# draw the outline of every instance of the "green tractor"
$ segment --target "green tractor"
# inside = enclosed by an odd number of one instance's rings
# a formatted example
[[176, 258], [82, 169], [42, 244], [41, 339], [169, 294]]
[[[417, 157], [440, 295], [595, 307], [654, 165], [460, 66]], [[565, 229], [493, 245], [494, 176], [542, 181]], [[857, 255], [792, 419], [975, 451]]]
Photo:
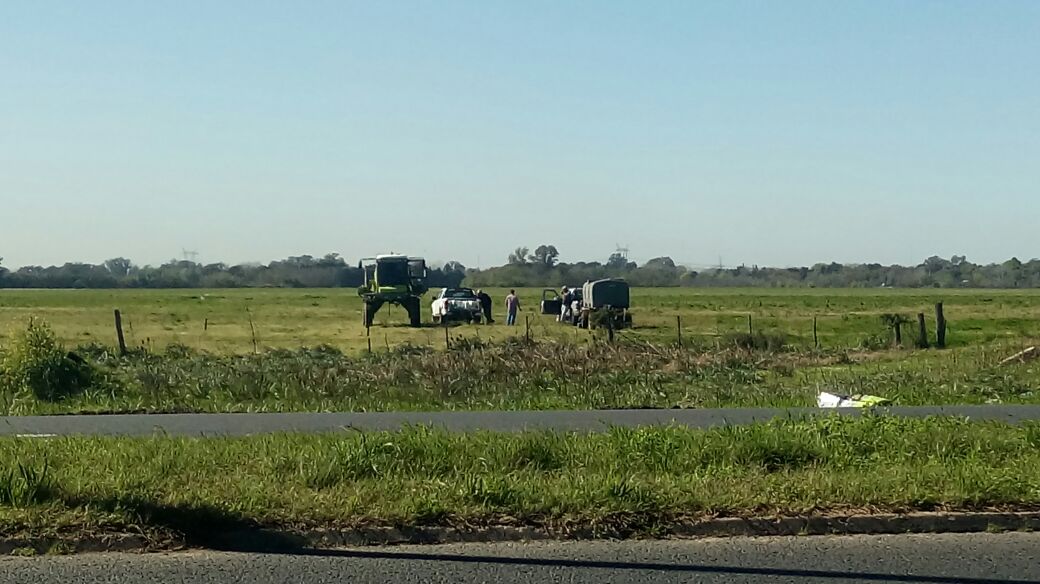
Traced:
[[363, 323], [366, 328], [372, 325], [375, 315], [384, 304], [388, 303], [402, 306], [408, 313], [410, 327], [421, 327], [420, 299], [429, 290], [426, 284], [427, 272], [425, 259], [400, 255], [388, 254], [360, 260], [358, 267], [364, 272], [364, 284], [358, 288], [358, 294], [363, 300]]

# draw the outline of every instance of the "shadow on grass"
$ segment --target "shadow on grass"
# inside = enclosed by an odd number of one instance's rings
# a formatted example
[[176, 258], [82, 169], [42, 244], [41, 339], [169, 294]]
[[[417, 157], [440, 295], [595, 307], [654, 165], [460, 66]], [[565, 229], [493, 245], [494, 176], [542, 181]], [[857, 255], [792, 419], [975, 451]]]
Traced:
[[187, 546], [222, 551], [247, 552], [296, 552], [305, 550], [307, 543], [304, 538], [286, 533], [263, 528], [254, 521], [236, 513], [214, 506], [202, 504], [189, 504], [167, 505], [140, 497], [87, 498], [63, 498], [63, 503], [70, 508], [91, 508], [125, 517], [127, 522], [139, 526], [145, 530], [159, 530], [184, 542]]

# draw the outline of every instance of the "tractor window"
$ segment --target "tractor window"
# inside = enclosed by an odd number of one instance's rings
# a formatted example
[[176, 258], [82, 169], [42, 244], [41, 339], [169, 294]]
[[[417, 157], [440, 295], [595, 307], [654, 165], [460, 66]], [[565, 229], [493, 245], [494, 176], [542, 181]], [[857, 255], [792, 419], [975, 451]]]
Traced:
[[408, 285], [410, 281], [409, 271], [407, 263], [402, 261], [394, 261], [390, 262], [382, 262], [377, 265], [377, 280], [380, 286], [395, 286]]

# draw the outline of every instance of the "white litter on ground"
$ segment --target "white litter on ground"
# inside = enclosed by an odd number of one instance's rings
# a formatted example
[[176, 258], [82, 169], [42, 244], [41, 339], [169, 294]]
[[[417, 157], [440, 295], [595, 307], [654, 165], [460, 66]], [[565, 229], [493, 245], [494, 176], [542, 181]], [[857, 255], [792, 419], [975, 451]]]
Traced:
[[882, 397], [863, 394], [849, 395], [843, 395], [824, 392], [819, 392], [817, 399], [818, 408], [857, 408], [877, 406], [890, 405], [891, 401]]

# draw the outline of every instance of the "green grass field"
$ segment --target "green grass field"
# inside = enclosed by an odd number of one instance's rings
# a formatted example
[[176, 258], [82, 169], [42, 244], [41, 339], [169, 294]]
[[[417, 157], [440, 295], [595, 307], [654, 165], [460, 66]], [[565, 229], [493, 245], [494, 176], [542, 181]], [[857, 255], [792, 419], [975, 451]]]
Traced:
[[[254, 336], [249, 323], [251, 314], [259, 347], [294, 348], [327, 344], [351, 353], [367, 347], [366, 331], [361, 323], [361, 302], [352, 289], [240, 289], [228, 290], [0, 290], [0, 330], [21, 326], [33, 315], [46, 319], [68, 346], [92, 343], [115, 344], [112, 309], [121, 309], [129, 345], [157, 349], [174, 343], [220, 353], [252, 352]], [[674, 341], [678, 334], [676, 317], [680, 317], [684, 339], [713, 339], [731, 332], [746, 331], [748, 314], [755, 330], [784, 332], [794, 347], [812, 347], [812, 319], [817, 317], [819, 338], [823, 348], [858, 347], [865, 338], [882, 332], [878, 319], [882, 313], [900, 313], [912, 318], [924, 311], [932, 328], [934, 303], [943, 300], [950, 325], [949, 342], [953, 347], [1040, 338], [1040, 291], [843, 289], [717, 289], [662, 288], [633, 290], [634, 329], [624, 332], [626, 337], [657, 343]], [[507, 290], [490, 290], [495, 300], [497, 324], [490, 326], [457, 326], [450, 334], [492, 340], [525, 334], [525, 318], [530, 318], [532, 335], [536, 338], [582, 339], [587, 333], [556, 325], [552, 318], [538, 314], [539, 289], [519, 290], [525, 311], [521, 313], [520, 327], [504, 327], [503, 300]], [[405, 343], [443, 347], [443, 331], [436, 328], [411, 329], [405, 326], [405, 313], [399, 308], [381, 311], [370, 335], [375, 348]], [[429, 294], [423, 302], [424, 320], [429, 321]]]
[[[361, 324], [360, 301], [350, 290], [0, 291], [0, 327], [22, 331], [33, 315], [48, 322], [65, 345], [93, 363], [89, 387], [54, 398], [0, 383], [0, 413], [276, 411], [368, 411], [460, 409], [569, 409], [646, 407], [813, 406], [819, 390], [880, 395], [902, 405], [962, 403], [1040, 403], [1040, 367], [1028, 362], [1002, 366], [1001, 360], [1040, 338], [1040, 293], [1029, 291], [764, 290], [642, 289], [633, 293], [635, 328], [620, 332], [617, 344], [608, 347], [602, 334], [562, 325], [536, 312], [539, 290], [522, 290], [533, 342], [520, 342], [527, 333], [526, 318], [519, 325], [459, 325], [446, 330], [453, 350], [445, 352], [445, 328], [431, 326], [415, 329], [405, 326], [403, 310], [384, 312], [368, 338]], [[903, 348], [893, 348], [879, 315], [895, 312], [910, 317], [926, 310], [931, 328], [935, 301], [944, 301], [950, 326], [947, 350], [913, 348], [915, 324], [906, 327]], [[754, 329], [787, 341], [782, 347], [748, 349], [735, 345], [736, 334], [747, 332], [749, 314]], [[123, 359], [114, 354], [113, 308], [120, 308], [132, 354]], [[813, 347], [812, 318], [818, 321], [820, 348]]]

